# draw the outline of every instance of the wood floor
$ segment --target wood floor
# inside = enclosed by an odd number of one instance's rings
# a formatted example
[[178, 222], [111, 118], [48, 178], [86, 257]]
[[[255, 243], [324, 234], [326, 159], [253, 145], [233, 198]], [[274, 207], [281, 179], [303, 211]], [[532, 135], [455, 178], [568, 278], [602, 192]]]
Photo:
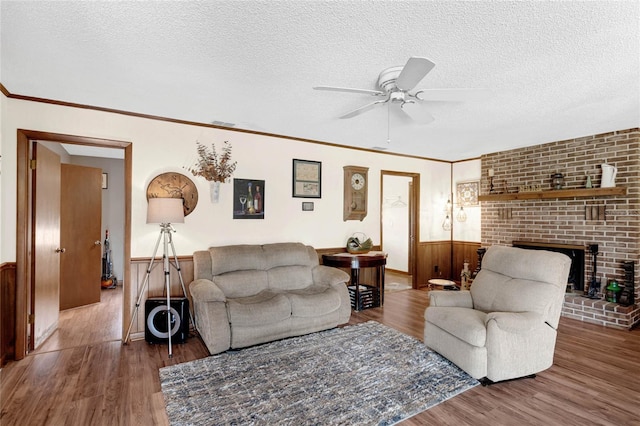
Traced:
[[[121, 290], [104, 290], [102, 303], [61, 313], [61, 328], [37, 351], [18, 362], [10, 362], [0, 373], [0, 422], [2, 426], [19, 425], [168, 425], [157, 369], [164, 366], [189, 361], [208, 355], [199, 338], [193, 336], [185, 344], [175, 345], [173, 359], [168, 359], [166, 345], [150, 345], [143, 341], [121, 345], [119, 307]], [[402, 423], [406, 425], [640, 425], [640, 330], [626, 331], [611, 329], [562, 318], [560, 325], [554, 366], [535, 378], [502, 383], [487, 387], [478, 386]], [[374, 320], [422, 340], [424, 310], [428, 302], [428, 292], [420, 290], [387, 292], [384, 308], [369, 309], [352, 315], [350, 324]]]

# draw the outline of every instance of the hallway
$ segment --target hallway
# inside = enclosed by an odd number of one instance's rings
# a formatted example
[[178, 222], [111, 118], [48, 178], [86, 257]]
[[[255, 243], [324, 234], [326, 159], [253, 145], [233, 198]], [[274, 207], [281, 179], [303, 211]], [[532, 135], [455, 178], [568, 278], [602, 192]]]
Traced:
[[114, 289], [101, 289], [101, 302], [76, 308], [60, 311], [58, 326], [57, 330], [38, 348], [28, 355], [32, 355], [113, 341], [120, 341], [122, 337], [122, 306], [123, 286], [118, 286]]

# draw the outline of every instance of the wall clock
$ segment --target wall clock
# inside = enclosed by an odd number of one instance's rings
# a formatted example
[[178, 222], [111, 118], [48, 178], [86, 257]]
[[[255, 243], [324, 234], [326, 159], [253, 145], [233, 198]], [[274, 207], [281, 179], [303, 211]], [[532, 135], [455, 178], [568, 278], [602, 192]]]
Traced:
[[343, 213], [343, 220], [358, 220], [362, 221], [367, 215], [368, 193], [368, 168], [356, 166], [344, 166], [344, 190]]
[[147, 188], [146, 194], [147, 200], [150, 198], [182, 198], [185, 217], [191, 213], [196, 207], [198, 200], [198, 191], [193, 181], [183, 174], [175, 172], [167, 172], [159, 175], [152, 179]]

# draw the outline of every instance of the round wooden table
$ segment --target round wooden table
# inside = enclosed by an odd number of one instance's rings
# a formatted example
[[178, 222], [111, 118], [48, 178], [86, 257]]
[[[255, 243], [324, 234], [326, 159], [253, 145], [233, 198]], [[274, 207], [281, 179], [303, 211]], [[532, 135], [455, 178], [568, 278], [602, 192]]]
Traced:
[[323, 255], [323, 264], [327, 266], [342, 268], [350, 268], [351, 272], [351, 285], [355, 285], [355, 305], [354, 310], [361, 311], [359, 272], [361, 268], [372, 267], [377, 268], [377, 281], [376, 286], [379, 292], [380, 306], [383, 306], [384, 298], [384, 277], [387, 253], [379, 251], [373, 251], [363, 254], [337, 253], [335, 254]]
[[431, 290], [437, 289], [440, 290], [459, 290], [458, 285], [453, 281], [445, 279], [432, 279], [428, 280], [429, 287], [427, 287]]

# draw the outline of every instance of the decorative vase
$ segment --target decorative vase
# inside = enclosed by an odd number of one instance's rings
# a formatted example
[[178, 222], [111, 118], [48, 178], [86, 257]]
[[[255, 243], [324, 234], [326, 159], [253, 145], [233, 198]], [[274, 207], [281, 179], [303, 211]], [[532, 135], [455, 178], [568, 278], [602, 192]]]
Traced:
[[219, 203], [220, 182], [214, 181], [210, 181], [210, 192], [211, 202], [214, 203]]

